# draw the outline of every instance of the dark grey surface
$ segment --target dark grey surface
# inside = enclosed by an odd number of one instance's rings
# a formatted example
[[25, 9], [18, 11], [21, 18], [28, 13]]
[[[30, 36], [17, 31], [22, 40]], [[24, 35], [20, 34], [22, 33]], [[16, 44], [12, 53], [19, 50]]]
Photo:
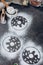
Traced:
[[[21, 10], [27, 12], [29, 14], [33, 15], [33, 20], [29, 30], [27, 30], [26, 36], [25, 36], [25, 41], [27, 41], [28, 39], [32, 39], [34, 42], [37, 42], [37, 45], [40, 45], [42, 47], [42, 50], [43, 50], [43, 11], [38, 9], [39, 9], [31, 6], [28, 7], [19, 6], [19, 5], [13, 5], [15, 8], [18, 8], [20, 12]], [[4, 35], [5, 32], [8, 32], [8, 24], [7, 23], [4, 25], [3, 24], [0, 24], [0, 39], [2, 35]], [[7, 65], [9, 64], [9, 65], [13, 65], [13, 63], [15, 63], [16, 61], [17, 60], [17, 63], [19, 63], [19, 61], [16, 59], [12, 61], [10, 61], [7, 63]], [[6, 60], [6, 59], [3, 59], [3, 57], [1, 57], [2, 59], [0, 59], [2, 64], [3, 61], [5, 62], [2, 65], [5, 65], [5, 63], [6, 61], [3, 60]], [[43, 62], [40, 65], [43, 65]], [[7, 61], [9, 61], [7, 60]], [[10, 62], [12, 62], [10, 63]], [[13, 62], [14, 61], [14, 62]], [[1, 65], [1, 64], [0, 64]], [[37, 65], [37, 64], [36, 64]]]

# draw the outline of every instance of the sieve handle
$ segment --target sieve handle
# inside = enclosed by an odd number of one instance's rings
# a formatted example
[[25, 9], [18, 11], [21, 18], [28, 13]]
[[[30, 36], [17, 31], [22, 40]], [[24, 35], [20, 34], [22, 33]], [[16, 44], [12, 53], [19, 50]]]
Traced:
[[5, 0], [1, 0], [1, 1], [7, 8], [9, 6], [6, 2]]

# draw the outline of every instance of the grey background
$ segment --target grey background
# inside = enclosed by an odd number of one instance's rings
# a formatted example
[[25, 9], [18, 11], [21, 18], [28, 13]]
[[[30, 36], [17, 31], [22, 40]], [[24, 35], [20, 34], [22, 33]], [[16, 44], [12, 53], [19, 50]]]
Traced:
[[[26, 41], [30, 39], [32, 39], [35, 43], [36, 41], [38, 46], [39, 44], [42, 48], [43, 51], [43, 8], [37, 8], [30, 5], [26, 7], [14, 4], [9, 5], [19, 9], [19, 11], [23, 11], [24, 13], [24, 11], [28, 13], [29, 14], [33, 15], [34, 18], [30, 27], [27, 31], [27, 32], [24, 38], [25, 38], [25, 42]], [[3, 58], [0, 54], [0, 65], [14, 65], [12, 64], [17, 62], [19, 64], [18, 56], [17, 58], [13, 60], [13, 59], [10, 61], [9, 61], [5, 58]], [[2, 35], [4, 35], [5, 32], [8, 32], [8, 27], [9, 29], [7, 22], [5, 25], [1, 24], [0, 25], [0, 39]], [[39, 65], [43, 65], [43, 61], [42, 63]], [[8, 19], [7, 17], [6, 19]]]

